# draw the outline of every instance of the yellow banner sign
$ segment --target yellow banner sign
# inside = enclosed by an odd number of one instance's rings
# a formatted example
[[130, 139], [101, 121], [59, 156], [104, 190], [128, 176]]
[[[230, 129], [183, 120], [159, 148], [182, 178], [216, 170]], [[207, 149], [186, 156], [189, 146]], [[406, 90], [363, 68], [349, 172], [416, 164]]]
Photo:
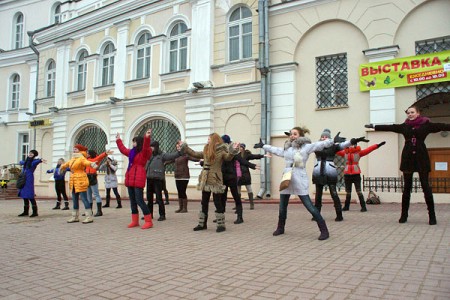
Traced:
[[450, 77], [448, 73], [450, 72], [450, 50], [433, 53], [377, 62], [360, 65], [359, 71], [360, 83], [360, 90], [365, 91], [390, 88], [410, 86], [437, 82], [450, 81]]
[[51, 125], [51, 123], [50, 119], [35, 119], [37, 120], [30, 121], [29, 124], [29, 128], [34, 127], [38, 127], [47, 126]]

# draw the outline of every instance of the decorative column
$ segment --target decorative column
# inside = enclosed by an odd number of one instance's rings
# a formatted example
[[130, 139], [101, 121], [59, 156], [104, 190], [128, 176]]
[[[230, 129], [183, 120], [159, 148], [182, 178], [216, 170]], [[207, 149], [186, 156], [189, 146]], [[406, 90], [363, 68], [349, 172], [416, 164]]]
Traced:
[[114, 71], [115, 92], [114, 96], [123, 100], [125, 93], [125, 85], [127, 70], [127, 61], [126, 57], [127, 55], [127, 51], [126, 47], [129, 28], [130, 20], [126, 20], [121, 22], [114, 24], [117, 28], [117, 45], [116, 60], [114, 66], [115, 70]]
[[[396, 177], [399, 173], [399, 143], [398, 134], [387, 132], [377, 132], [372, 130], [368, 130], [368, 138], [371, 144], [386, 141], [386, 144], [382, 150], [373, 152], [368, 158], [368, 177]], [[394, 87], [388, 89], [370, 90], [370, 123], [375, 125], [380, 124], [392, 124], [396, 122], [396, 100]], [[398, 53], [399, 47], [397, 45], [385, 47], [365, 50], [363, 52], [370, 62], [374, 62], [394, 59]]]
[[125, 110], [122, 104], [117, 103], [111, 108], [110, 115], [110, 130], [108, 139], [109, 143], [108, 148], [114, 151], [114, 157], [118, 162], [118, 169], [116, 173], [119, 182], [125, 182], [125, 175], [128, 164], [124, 162], [125, 156], [121, 154], [116, 144], [116, 134], [119, 133], [124, 144], [128, 149], [131, 145], [127, 145], [127, 138], [125, 135]]
[[71, 38], [57, 43], [56, 45], [57, 49], [56, 69], [55, 92], [55, 101], [54, 106], [60, 108], [67, 107], [67, 94], [69, 91], [69, 85], [70, 49], [72, 42]]

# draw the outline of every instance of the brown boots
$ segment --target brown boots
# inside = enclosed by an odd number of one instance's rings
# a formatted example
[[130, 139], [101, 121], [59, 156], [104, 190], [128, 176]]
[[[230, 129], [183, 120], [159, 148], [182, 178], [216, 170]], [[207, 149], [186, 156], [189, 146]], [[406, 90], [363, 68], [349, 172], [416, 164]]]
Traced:
[[187, 203], [188, 199], [186, 198], [180, 198], [179, 200], [178, 198], [179, 204], [179, 209], [174, 212], [176, 213], [186, 213], [188, 212], [187, 207]]

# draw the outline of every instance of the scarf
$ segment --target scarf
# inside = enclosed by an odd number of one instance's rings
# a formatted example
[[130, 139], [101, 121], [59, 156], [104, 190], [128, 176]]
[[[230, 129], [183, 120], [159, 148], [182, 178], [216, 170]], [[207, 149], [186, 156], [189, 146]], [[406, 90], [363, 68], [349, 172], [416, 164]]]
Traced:
[[413, 127], [415, 129], [419, 128], [422, 125], [429, 122], [430, 120], [429, 118], [421, 116], [418, 116], [416, 119], [412, 120], [407, 119], [405, 120], [405, 124], [406, 124]]
[[309, 138], [305, 137], [300, 137], [295, 140], [291, 142], [292, 141], [288, 140], [285, 142], [284, 149], [286, 150], [291, 147], [299, 149], [300, 148], [305, 144], [310, 144], [311, 142], [311, 140]]
[[137, 155], [136, 150], [137, 149], [133, 148], [130, 150], [129, 157], [129, 162], [127, 170], [128, 170], [132, 167], [134, 159], [135, 159], [136, 155]]

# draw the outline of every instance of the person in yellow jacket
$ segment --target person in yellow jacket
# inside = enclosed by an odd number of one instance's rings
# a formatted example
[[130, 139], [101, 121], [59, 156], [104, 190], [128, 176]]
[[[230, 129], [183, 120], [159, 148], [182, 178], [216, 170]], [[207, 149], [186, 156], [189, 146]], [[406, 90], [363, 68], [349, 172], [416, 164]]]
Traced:
[[85, 214], [85, 219], [81, 222], [85, 224], [93, 222], [92, 211], [89, 202], [87, 198], [87, 193], [89, 182], [87, 175], [84, 169], [89, 166], [97, 168], [97, 165], [93, 162], [88, 161], [86, 157], [87, 155], [86, 151], [87, 149], [84, 145], [76, 144], [73, 149], [73, 154], [71, 159], [67, 162], [60, 166], [62, 170], [69, 168], [70, 171], [69, 188], [72, 194], [73, 206], [72, 217], [66, 222], [70, 223], [79, 222], [79, 201], [80, 195], [86, 211]]

